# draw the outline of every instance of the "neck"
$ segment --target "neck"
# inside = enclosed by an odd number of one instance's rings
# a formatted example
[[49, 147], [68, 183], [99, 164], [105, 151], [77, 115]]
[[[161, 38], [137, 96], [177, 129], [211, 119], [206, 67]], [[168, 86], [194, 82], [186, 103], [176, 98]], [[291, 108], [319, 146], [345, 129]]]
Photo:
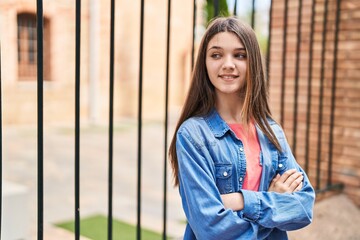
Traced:
[[218, 112], [225, 122], [230, 123], [228, 124], [238, 123], [242, 123], [242, 116], [243, 102], [243, 98], [242, 98], [236, 94], [228, 95], [229, 94], [224, 95], [218, 94], [216, 96], [216, 108]]

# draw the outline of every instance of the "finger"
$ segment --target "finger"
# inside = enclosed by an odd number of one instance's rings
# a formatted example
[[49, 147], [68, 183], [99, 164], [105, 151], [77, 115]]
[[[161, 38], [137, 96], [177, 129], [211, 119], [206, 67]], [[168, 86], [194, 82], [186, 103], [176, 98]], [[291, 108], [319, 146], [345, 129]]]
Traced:
[[293, 192], [297, 192], [301, 190], [303, 186], [303, 182], [301, 182], [298, 186]]
[[292, 193], [293, 192], [298, 188], [301, 183], [302, 185], [302, 182], [304, 178], [302, 175], [300, 176], [292, 182], [290, 186], [289, 185], [289, 189]]
[[300, 172], [296, 172], [294, 173], [288, 177], [284, 183], [284, 184], [288, 186], [292, 185], [292, 183], [300, 177], [302, 176], [302, 173]]
[[274, 191], [275, 185], [279, 178], [280, 178], [280, 174], [277, 174], [272, 180], [269, 187], [269, 191]]
[[273, 179], [272, 181], [274, 182], [278, 181], [281, 176], [279, 175], [281, 174], [277, 174]]
[[282, 183], [283, 183], [293, 174], [297, 172], [297, 170], [295, 169], [292, 169], [288, 170], [283, 174], [281, 176], [278, 180], [279, 181]]

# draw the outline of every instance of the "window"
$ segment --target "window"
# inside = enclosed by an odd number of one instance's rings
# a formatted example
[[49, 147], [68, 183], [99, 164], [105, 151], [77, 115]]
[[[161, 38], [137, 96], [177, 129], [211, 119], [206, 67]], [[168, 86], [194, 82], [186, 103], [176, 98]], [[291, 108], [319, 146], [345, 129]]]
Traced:
[[[22, 13], [18, 14], [17, 21], [18, 33], [17, 31], [18, 39], [17, 37], [18, 55], [18, 74], [19, 80], [24, 81], [32, 81], [37, 79], [37, 39], [36, 18], [36, 14]], [[50, 80], [50, 56], [49, 52], [50, 48], [49, 29], [49, 24], [47, 19], [44, 19], [44, 31], [43, 29], [44, 37], [44, 50], [43, 54], [44, 62], [44, 80]]]

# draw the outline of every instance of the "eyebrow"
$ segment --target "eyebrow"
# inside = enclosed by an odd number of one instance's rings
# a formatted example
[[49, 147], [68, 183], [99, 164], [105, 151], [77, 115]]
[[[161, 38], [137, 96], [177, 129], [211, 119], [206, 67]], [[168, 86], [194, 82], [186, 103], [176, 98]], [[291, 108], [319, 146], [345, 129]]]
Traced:
[[[211, 47], [207, 50], [216, 49], [222, 49], [222, 47], [217, 46], [213, 46]], [[247, 50], [244, 48], [237, 48], [234, 50]]]

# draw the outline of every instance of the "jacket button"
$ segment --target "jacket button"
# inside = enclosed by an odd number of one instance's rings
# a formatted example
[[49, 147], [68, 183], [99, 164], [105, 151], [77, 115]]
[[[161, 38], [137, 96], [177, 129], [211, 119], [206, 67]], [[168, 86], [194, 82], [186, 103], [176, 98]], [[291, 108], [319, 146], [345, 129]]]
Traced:
[[229, 174], [225, 171], [224, 173], [223, 173], [224, 178], [225, 177]]
[[243, 152], [243, 147], [240, 147], [240, 151]]
[[281, 168], [283, 167], [283, 164], [279, 164], [278, 167]]
[[242, 176], [241, 178], [240, 176], [239, 181], [242, 182], [243, 180]]

